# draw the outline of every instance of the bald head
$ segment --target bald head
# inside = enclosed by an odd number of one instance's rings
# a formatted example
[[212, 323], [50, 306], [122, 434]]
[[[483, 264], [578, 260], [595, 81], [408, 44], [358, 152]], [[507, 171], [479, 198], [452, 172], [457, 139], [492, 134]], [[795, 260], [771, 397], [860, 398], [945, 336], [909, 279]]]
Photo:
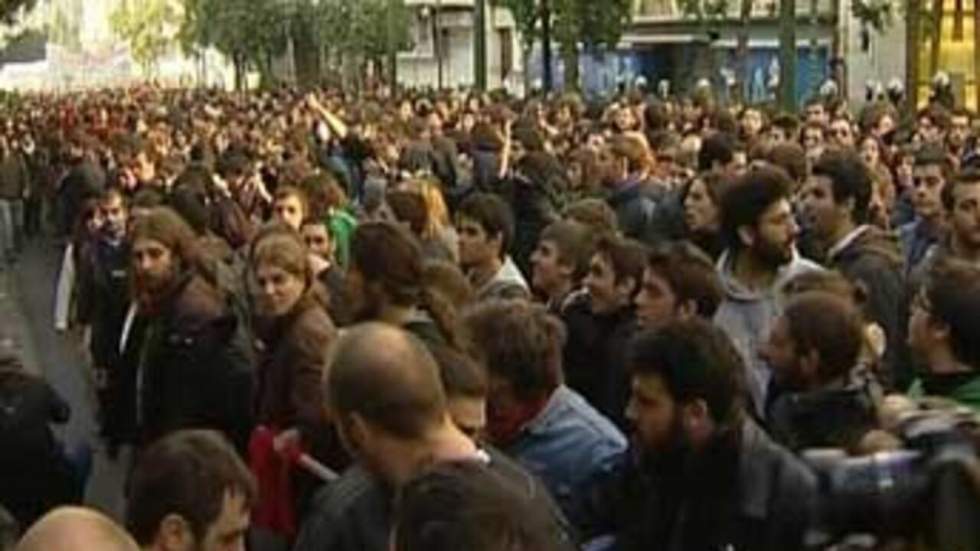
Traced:
[[139, 551], [137, 544], [125, 531], [105, 515], [94, 510], [78, 507], [62, 507], [52, 511], [36, 522], [25, 534], [14, 551], [58, 551], [66, 549], [82, 549], [94, 551]]
[[446, 417], [446, 401], [437, 364], [424, 344], [416, 337], [396, 327], [380, 323], [370, 323], [349, 328], [334, 344], [325, 382], [325, 394], [334, 413], [342, 417], [357, 414], [369, 422], [394, 435], [405, 438], [419, 437], [428, 429], [443, 422]]

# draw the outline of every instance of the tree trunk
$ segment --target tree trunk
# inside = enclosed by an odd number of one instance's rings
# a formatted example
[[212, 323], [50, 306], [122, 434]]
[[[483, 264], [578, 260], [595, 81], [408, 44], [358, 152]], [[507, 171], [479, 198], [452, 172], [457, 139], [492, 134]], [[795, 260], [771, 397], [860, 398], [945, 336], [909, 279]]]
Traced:
[[579, 65], [580, 57], [577, 43], [562, 44], [562, 55], [565, 72], [564, 75], [564, 89], [567, 91], [579, 91], [581, 87], [580, 78], [580, 69]]
[[554, 86], [552, 67], [552, 12], [549, 0], [541, 0], [541, 27], [543, 83], [543, 90], [545, 94], [549, 93], [553, 90]]
[[921, 25], [921, 0], [906, 0], [906, 76], [907, 108], [913, 112], [918, 106], [920, 71]]
[[749, 28], [751, 17], [753, 0], [741, 0], [740, 11], [740, 26], [737, 37], [736, 54], [736, 65], [738, 69], [738, 74], [739, 84], [736, 99], [739, 103], [744, 103], [745, 97], [745, 90], [751, 78], [749, 60]]
[[975, 110], [980, 110], [980, 78], [977, 77], [980, 75], [980, 0], [974, 0], [974, 62], [974, 82], [976, 101]]
[[782, 108], [788, 112], [795, 112], [796, 104], [795, 90], [796, 86], [796, 64], [797, 58], [796, 35], [796, 11], [795, 0], [780, 0], [780, 36], [779, 40], [780, 50], [780, 65], [779, 102]]
[[941, 32], [944, 0], [933, 0], [932, 39], [932, 48], [930, 54], [930, 73], [928, 76], [930, 79], [935, 76], [936, 72], [940, 70], [940, 60], [941, 38], [942, 30]]
[[302, 87], [313, 86], [319, 79], [320, 75], [319, 66], [318, 49], [315, 43], [310, 20], [296, 17], [291, 25], [293, 44], [293, 60], [297, 84]]

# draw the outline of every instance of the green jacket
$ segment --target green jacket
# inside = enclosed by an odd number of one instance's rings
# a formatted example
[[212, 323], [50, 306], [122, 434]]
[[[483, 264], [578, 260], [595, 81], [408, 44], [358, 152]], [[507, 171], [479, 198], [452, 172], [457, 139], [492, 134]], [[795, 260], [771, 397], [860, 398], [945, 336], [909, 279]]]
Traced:
[[331, 211], [328, 217], [327, 222], [330, 233], [335, 242], [335, 257], [337, 262], [342, 268], [346, 269], [349, 263], [350, 249], [350, 243], [354, 232], [357, 226], [357, 219], [349, 212], [345, 209], [337, 209]]
[[970, 372], [966, 373], [946, 374], [942, 375], [928, 374], [920, 375], [913, 383], [907, 393], [910, 398], [916, 399], [928, 396], [936, 396], [953, 400], [980, 413], [980, 372]]

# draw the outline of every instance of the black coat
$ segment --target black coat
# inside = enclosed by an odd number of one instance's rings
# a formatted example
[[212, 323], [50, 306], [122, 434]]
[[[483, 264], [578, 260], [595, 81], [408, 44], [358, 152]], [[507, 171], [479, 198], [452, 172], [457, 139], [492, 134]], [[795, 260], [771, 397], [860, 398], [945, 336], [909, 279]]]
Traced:
[[18, 369], [5, 368], [0, 368], [0, 502], [25, 528], [54, 506], [78, 502], [81, 497], [80, 488], [68, 462], [50, 427], [51, 423], [65, 424], [70, 416], [70, 406], [42, 379], [28, 374]]
[[251, 407], [253, 364], [250, 343], [242, 322], [221, 294], [199, 275], [185, 275], [159, 309], [148, 316], [139, 369], [142, 377], [142, 385], [139, 391], [143, 441], [149, 442], [176, 430], [187, 428], [207, 428], [219, 430], [241, 449], [245, 448], [251, 429]]

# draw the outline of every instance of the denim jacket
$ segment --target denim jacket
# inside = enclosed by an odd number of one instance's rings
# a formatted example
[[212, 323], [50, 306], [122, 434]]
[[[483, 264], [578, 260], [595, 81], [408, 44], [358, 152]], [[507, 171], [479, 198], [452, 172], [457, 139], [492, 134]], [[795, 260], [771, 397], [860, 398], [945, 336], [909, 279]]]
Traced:
[[517, 460], [542, 480], [572, 524], [578, 526], [583, 516], [583, 504], [588, 488], [614, 468], [618, 457], [627, 447], [626, 439], [613, 424], [590, 405], [576, 392], [562, 385], [552, 395], [545, 407], [536, 418], [527, 425], [513, 442], [501, 450]]

